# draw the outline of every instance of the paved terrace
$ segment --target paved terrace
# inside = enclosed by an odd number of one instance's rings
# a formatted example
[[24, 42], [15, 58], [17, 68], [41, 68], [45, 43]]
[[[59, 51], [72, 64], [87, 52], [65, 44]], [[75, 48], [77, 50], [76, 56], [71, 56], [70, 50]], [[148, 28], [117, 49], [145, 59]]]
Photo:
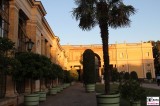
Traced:
[[62, 92], [55, 95], [51, 95], [47, 96], [47, 100], [45, 102], [41, 102], [40, 105], [41, 106], [96, 106], [96, 97], [95, 95], [97, 94], [93, 93], [86, 93], [82, 83], [75, 83], [75, 85], [73, 85], [63, 90]]
[[[86, 93], [82, 83], [76, 83], [76, 84], [69, 87], [63, 90], [62, 92], [55, 95], [51, 95], [47, 96], [47, 100], [45, 102], [41, 102], [40, 105], [41, 106], [97, 106], [96, 103], [96, 98], [95, 93]], [[157, 86], [157, 84], [147, 84], [143, 83], [142, 86], [147, 88], [160, 89], [160, 86]]]

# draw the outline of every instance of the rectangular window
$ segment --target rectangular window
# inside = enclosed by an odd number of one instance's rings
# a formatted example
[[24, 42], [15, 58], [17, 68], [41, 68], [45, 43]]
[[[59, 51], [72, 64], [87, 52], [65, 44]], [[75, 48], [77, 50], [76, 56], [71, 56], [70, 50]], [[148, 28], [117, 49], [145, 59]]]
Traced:
[[149, 52], [146, 52], [146, 57], [149, 57]]
[[124, 56], [124, 54], [122, 53], [120, 53], [120, 58], [123, 58]]
[[0, 37], [7, 37], [8, 35], [9, 21], [9, 1], [7, 0], [0, 0]]
[[26, 22], [28, 18], [27, 17], [23, 11], [21, 9], [19, 12], [19, 17], [18, 30], [18, 50], [19, 52], [23, 52], [26, 51], [26, 41], [28, 37], [27, 38], [26, 29]]

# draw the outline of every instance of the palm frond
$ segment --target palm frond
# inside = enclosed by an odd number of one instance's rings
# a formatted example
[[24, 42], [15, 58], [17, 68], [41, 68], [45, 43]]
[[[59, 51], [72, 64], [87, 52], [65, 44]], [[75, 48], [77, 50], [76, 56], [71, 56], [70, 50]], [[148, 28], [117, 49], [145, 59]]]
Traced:
[[93, 27], [94, 27], [96, 23], [95, 18], [95, 9], [93, 4], [92, 3], [96, 0], [85, 0], [85, 3], [84, 0], [76, 0], [76, 1], [78, 5], [78, 7], [73, 9], [72, 13], [73, 17], [76, 17], [74, 18], [78, 21], [79, 19], [79, 27], [83, 30], [89, 30]]
[[85, 14], [87, 15], [83, 15], [80, 19], [79, 26], [82, 30], [89, 30], [93, 28], [96, 24], [96, 22], [94, 18], [91, 14]]
[[122, 27], [130, 26], [130, 22], [131, 22], [129, 18], [130, 15], [135, 14], [136, 10], [134, 9], [135, 8], [129, 5], [127, 6], [122, 3], [118, 6], [117, 5], [113, 6], [112, 10], [109, 12], [109, 19], [108, 23], [109, 21], [109, 26], [113, 28]]

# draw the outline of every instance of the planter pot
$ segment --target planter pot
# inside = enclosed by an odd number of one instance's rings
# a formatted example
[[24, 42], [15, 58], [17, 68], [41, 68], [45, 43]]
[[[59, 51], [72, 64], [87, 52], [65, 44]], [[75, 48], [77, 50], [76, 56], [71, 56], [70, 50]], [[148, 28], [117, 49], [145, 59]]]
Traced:
[[57, 93], [60, 93], [61, 91], [61, 87], [59, 86], [55, 87], [57, 88]]
[[40, 91], [39, 93], [38, 91], [39, 97], [39, 101], [46, 101], [46, 92], [42, 91]]
[[86, 92], [94, 92], [95, 90], [95, 84], [86, 84], [85, 87]]
[[28, 94], [30, 95], [25, 95], [24, 98], [24, 105], [27, 106], [34, 106], [39, 105], [39, 94]]
[[63, 89], [67, 88], [67, 84], [65, 84], [67, 83], [63, 84]]
[[70, 83], [66, 83], [64, 84], [65, 88], [66, 88], [70, 86]]
[[141, 106], [141, 102], [139, 101], [133, 101], [135, 102], [131, 102], [131, 106]]
[[71, 85], [74, 85], [75, 83], [76, 82], [71, 82]]
[[64, 88], [63, 89], [63, 85], [62, 86], [61, 84], [60, 89], [62, 92]]
[[97, 106], [120, 106], [120, 94], [119, 93], [117, 94], [106, 95], [104, 94], [100, 94], [96, 96], [97, 102]]
[[56, 87], [52, 88], [51, 87], [49, 91], [51, 95], [53, 95], [57, 94], [58, 88]]

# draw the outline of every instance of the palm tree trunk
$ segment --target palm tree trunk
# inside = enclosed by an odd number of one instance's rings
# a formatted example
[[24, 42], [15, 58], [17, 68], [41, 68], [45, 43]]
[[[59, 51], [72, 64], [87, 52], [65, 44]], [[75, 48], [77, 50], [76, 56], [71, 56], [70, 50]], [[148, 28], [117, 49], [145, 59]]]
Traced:
[[103, 53], [104, 67], [104, 73], [105, 87], [105, 93], [108, 94], [110, 93], [110, 77], [109, 62], [109, 54], [108, 49], [109, 51], [108, 46], [109, 41], [108, 43], [109, 35], [108, 37], [109, 33], [108, 28], [108, 24], [105, 23], [104, 25], [104, 20], [102, 20], [99, 25], [100, 29], [101, 33], [100, 31], [101, 35], [103, 48]]

